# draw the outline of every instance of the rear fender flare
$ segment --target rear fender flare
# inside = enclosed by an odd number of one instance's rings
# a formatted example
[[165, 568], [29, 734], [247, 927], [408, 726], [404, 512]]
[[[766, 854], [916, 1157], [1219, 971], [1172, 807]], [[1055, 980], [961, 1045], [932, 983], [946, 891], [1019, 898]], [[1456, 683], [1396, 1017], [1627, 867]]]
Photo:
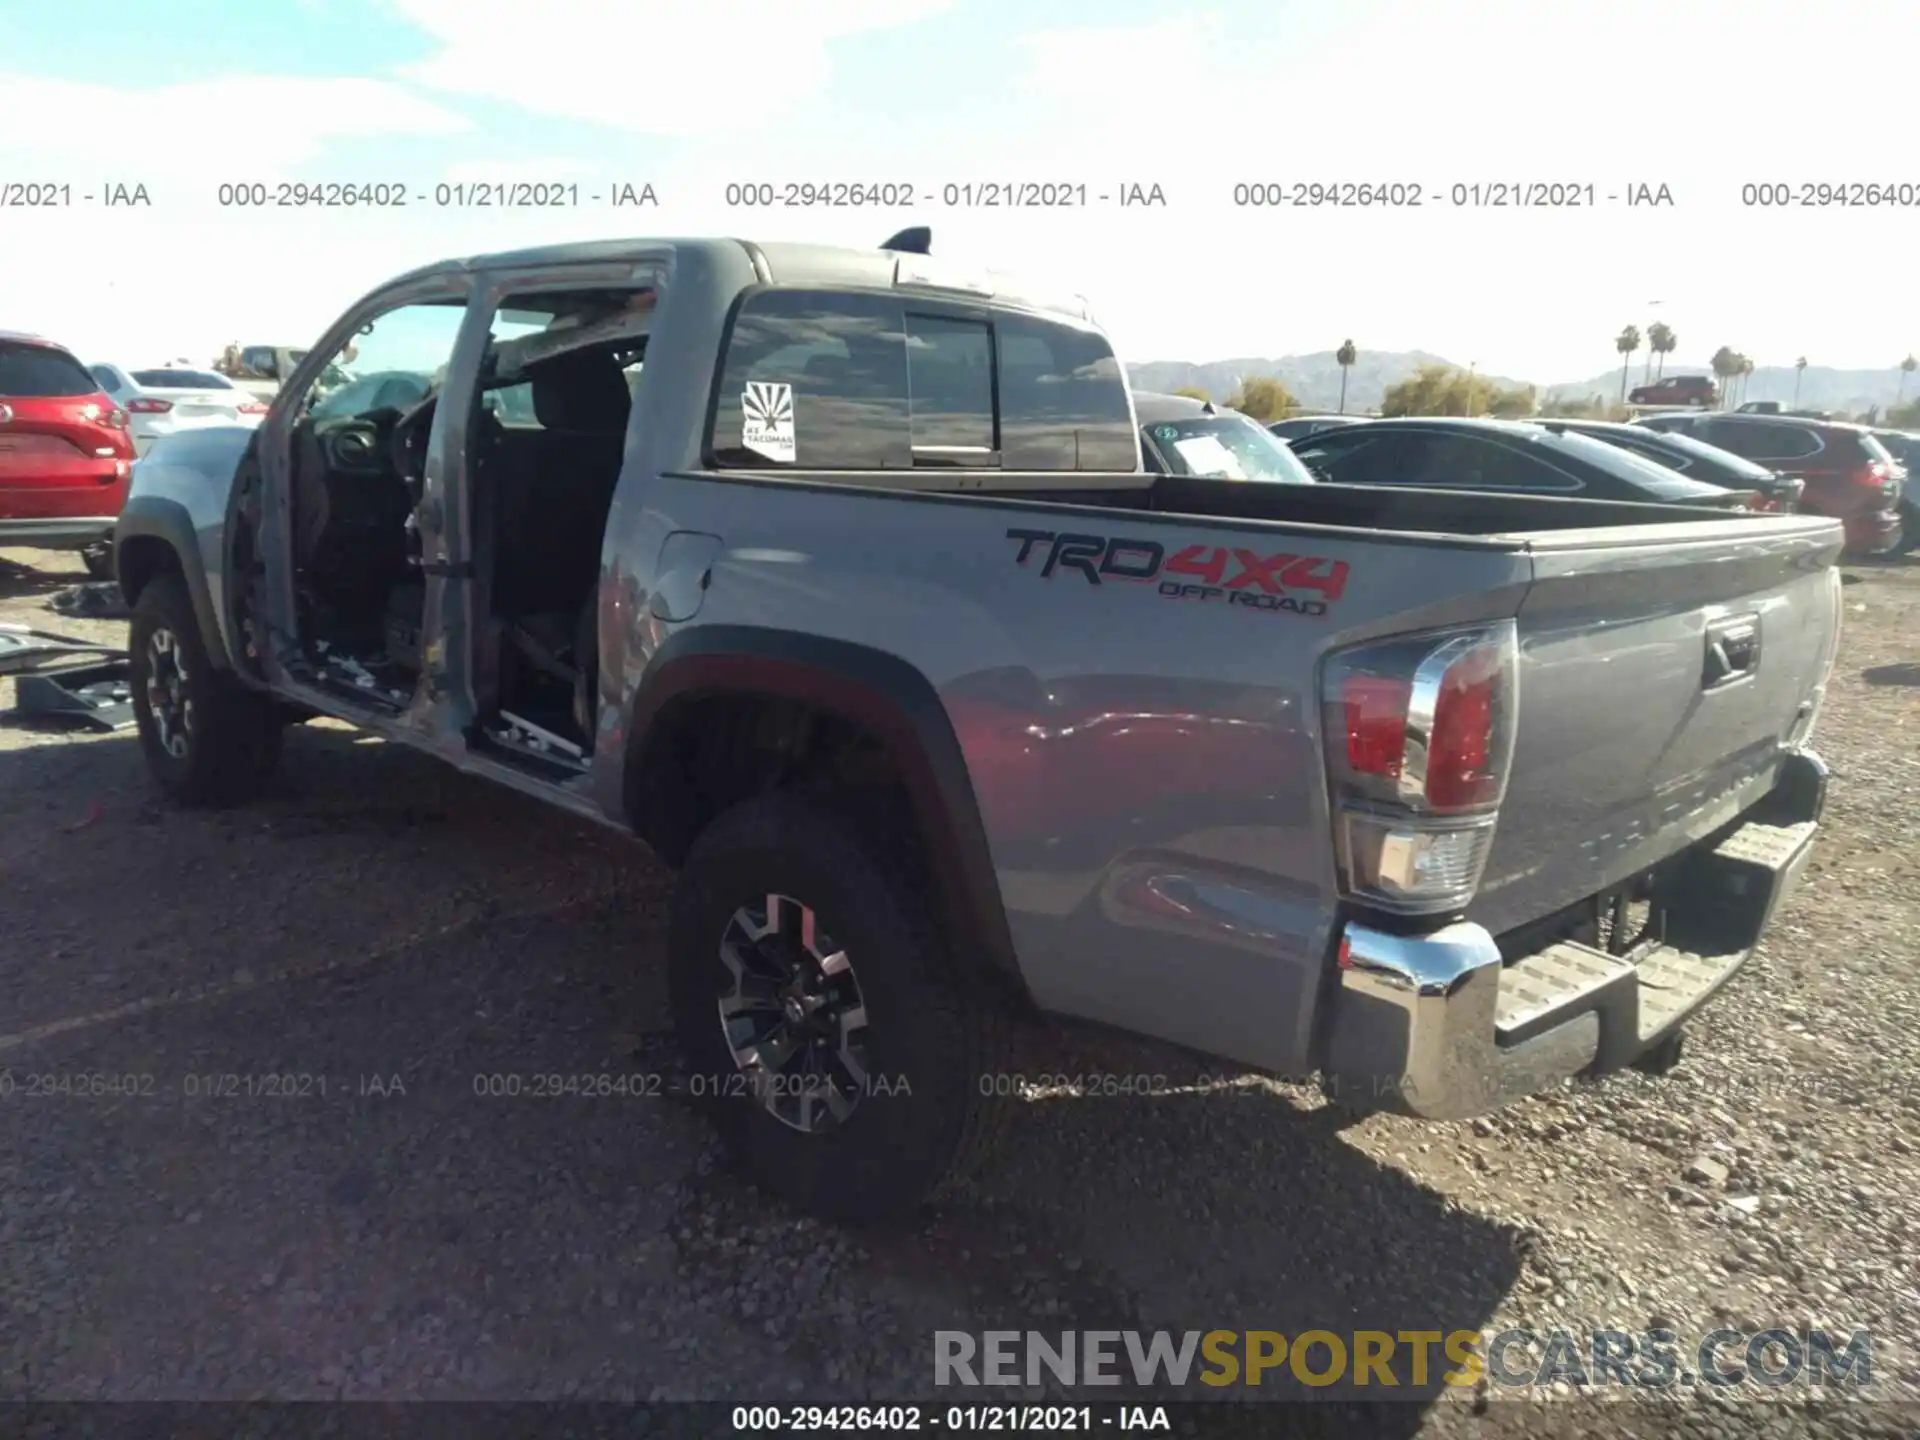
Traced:
[[156, 546], [164, 546], [186, 585], [208, 657], [218, 669], [232, 670], [232, 663], [207, 578], [194, 524], [185, 506], [175, 500], [153, 495], [130, 496], [116, 523], [114, 533], [115, 569], [129, 606], [137, 601], [139, 590], [159, 571], [152, 559]]
[[627, 814], [640, 817], [649, 762], [661, 758], [655, 747], [668, 727], [659, 724], [682, 701], [730, 695], [777, 698], [806, 704], [856, 723], [878, 738], [903, 782], [956, 958], [980, 957], [986, 969], [1021, 984], [1021, 975], [987, 839], [963, 751], [935, 687], [919, 670], [898, 656], [862, 645], [800, 633], [747, 626], [714, 625], [684, 629], [661, 646], [641, 675], [630, 706], [625, 779]]

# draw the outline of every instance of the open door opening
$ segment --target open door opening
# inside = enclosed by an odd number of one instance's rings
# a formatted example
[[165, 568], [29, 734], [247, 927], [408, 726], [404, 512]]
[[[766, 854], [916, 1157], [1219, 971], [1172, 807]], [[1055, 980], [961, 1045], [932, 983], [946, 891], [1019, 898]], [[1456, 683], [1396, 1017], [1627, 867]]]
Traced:
[[413, 700], [420, 677], [425, 587], [416, 514], [422, 495], [428, 436], [437, 397], [465, 311], [463, 298], [401, 306], [370, 321], [341, 352], [302, 403], [291, 434], [294, 582], [299, 662], [317, 681], [383, 708], [403, 708]]
[[597, 722], [598, 600], [606, 529], [621, 471], [633, 395], [642, 371], [657, 292], [639, 287], [537, 292], [509, 298], [497, 312], [476, 401], [476, 437], [470, 452], [476, 593], [480, 608], [474, 664], [479, 715], [477, 741], [541, 769], [563, 773], [583, 769], [591, 755]]

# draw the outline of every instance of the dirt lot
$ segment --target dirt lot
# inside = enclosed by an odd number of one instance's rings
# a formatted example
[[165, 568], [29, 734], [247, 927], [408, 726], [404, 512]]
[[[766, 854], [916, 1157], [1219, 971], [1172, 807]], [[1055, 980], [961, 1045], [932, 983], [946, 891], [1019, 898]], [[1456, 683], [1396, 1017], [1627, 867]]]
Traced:
[[[929, 1398], [935, 1329], [1671, 1328], [1691, 1338], [1721, 1326], [1872, 1329], [1877, 1391], [1920, 1400], [1920, 983], [1920, 563], [1850, 570], [1845, 643], [1818, 743], [1837, 771], [1828, 829], [1807, 883], [1735, 988], [1694, 1027], [1685, 1064], [1664, 1083], [1635, 1075], [1556, 1092], [1479, 1123], [1432, 1126], [1379, 1118], [1341, 1131], [1310, 1093], [1256, 1081], [1158, 1097], [1050, 1099], [1024, 1106], [999, 1167], [958, 1204], [911, 1227], [854, 1236], [795, 1218], [725, 1175], [696, 1117], [658, 1097], [487, 1098], [485, 1077], [648, 1072], [667, 1046], [657, 951], [665, 880], [639, 848], [345, 729], [313, 724], [291, 733], [279, 794], [253, 807], [207, 816], [156, 802], [132, 735], [51, 734], [0, 721], [0, 1062], [12, 1080], [0, 1102], [0, 1398]], [[1034, 1026], [1018, 1069], [1192, 1075], [1192, 1061], [1103, 1034]], [[1701, 1433], [1904, 1433], [1911, 1423], [1882, 1408], [1810, 1415], [1744, 1393], [1725, 1405], [1687, 1407]], [[111, 636], [121, 627], [49, 615], [46, 595], [83, 577], [63, 558], [11, 551], [0, 566], [0, 618]], [[1460, 1395], [1371, 1415], [1366, 1434], [1542, 1433], [1513, 1406]], [[64, 1093], [31, 1077], [129, 1076], [136, 1095]], [[1578, 1395], [1553, 1409], [1555, 1433], [1601, 1423], [1602, 1405]], [[289, 1078], [290, 1095], [214, 1094], [220, 1076]]]

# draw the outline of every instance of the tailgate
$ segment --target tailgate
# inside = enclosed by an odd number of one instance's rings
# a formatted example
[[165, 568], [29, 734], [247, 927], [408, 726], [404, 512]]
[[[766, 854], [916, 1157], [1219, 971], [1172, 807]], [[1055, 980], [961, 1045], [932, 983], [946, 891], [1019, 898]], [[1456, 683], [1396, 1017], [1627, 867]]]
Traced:
[[1468, 914], [1495, 934], [1547, 915], [1625, 880], [1721, 826], [1770, 789], [1784, 749], [1805, 740], [1838, 644], [1840, 530], [1833, 522], [1804, 517], [1756, 518], [1749, 524], [1675, 525], [1637, 532], [1581, 532], [1529, 537], [1536, 577], [1519, 611], [1518, 725], [1509, 785], [1480, 890]]

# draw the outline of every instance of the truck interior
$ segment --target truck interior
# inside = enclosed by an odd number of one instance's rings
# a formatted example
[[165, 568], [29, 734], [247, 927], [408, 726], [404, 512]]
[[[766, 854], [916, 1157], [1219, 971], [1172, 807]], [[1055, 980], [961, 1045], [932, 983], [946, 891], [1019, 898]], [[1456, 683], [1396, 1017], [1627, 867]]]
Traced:
[[[601, 290], [530, 295], [500, 307], [467, 431], [473, 575], [481, 618], [473, 655], [483, 737], [539, 764], [577, 770], [591, 750], [597, 626], [594, 607], [602, 541], [620, 471], [627, 422], [656, 297], [651, 290]], [[428, 441], [439, 398], [438, 375], [423, 400], [409, 407], [338, 413], [314, 406], [296, 425], [293, 440], [296, 590], [301, 654], [316, 679], [381, 705], [404, 708], [419, 683], [426, 579], [416, 513], [422, 499]]]

